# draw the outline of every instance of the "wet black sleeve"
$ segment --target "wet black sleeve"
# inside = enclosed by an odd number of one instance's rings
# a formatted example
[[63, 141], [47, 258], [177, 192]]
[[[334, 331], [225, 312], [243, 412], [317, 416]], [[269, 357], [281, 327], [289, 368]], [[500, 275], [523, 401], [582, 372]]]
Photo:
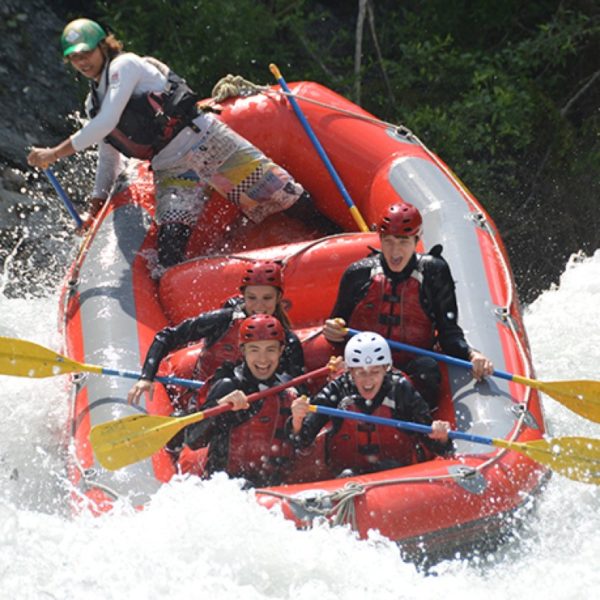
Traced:
[[303, 374], [305, 371], [304, 355], [301, 343], [297, 335], [291, 331], [286, 331], [286, 346], [282, 356], [282, 370], [288, 374], [293, 378]]
[[[329, 416], [316, 413], [310, 413], [304, 420], [300, 432], [295, 435], [291, 434], [290, 437], [297, 448], [303, 448], [312, 444], [320, 430], [329, 422], [330, 418]], [[337, 408], [340, 400], [345, 394], [342, 381], [345, 375], [325, 385], [323, 389], [311, 399], [310, 404]], [[291, 433], [291, 419], [287, 422], [290, 423], [289, 430]]]
[[217, 337], [226, 331], [231, 322], [233, 310], [229, 309], [220, 309], [204, 313], [197, 317], [188, 319], [173, 327], [166, 327], [156, 334], [146, 356], [141, 375], [141, 379], [153, 380], [161, 362], [165, 356], [174, 350], [181, 348], [193, 342], [197, 342], [208, 337]]
[[396, 407], [394, 411], [394, 418], [414, 422], [421, 424], [430, 425], [432, 421], [431, 413], [429, 407], [424, 399], [414, 387], [409, 380], [403, 377], [395, 382], [394, 391], [394, 396]]
[[330, 316], [330, 318], [340, 317], [348, 323], [356, 305], [365, 295], [369, 287], [374, 258], [366, 258], [351, 264], [342, 275], [335, 304]]
[[444, 352], [460, 359], [469, 360], [470, 348], [465, 338], [464, 333], [458, 322], [458, 309], [454, 282], [448, 265], [445, 260], [440, 257], [425, 256], [420, 259], [425, 262], [424, 267], [424, 279], [423, 284], [426, 308], [432, 316], [438, 333], [438, 340]]

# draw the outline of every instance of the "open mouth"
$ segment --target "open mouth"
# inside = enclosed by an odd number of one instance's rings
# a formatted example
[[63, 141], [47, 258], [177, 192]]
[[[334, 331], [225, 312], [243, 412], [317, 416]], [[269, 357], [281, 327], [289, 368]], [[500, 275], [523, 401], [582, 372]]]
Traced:
[[375, 389], [376, 387], [374, 383], [373, 384], [369, 383], [370, 384], [364, 384], [362, 385], [360, 390], [361, 394], [364, 398], [368, 400], [372, 398], [375, 394]]
[[255, 368], [256, 373], [263, 375], [269, 374], [271, 367], [270, 365], [263, 366], [261, 365], [255, 365], [254, 370]]

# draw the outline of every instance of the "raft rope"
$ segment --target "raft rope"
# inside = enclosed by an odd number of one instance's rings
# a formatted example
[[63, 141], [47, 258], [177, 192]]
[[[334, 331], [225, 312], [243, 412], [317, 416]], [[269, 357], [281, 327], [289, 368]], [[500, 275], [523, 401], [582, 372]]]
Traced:
[[112, 499], [116, 501], [123, 497], [114, 489], [96, 480], [98, 472], [95, 468], [89, 469], [84, 468], [78, 459], [75, 452], [70, 452], [70, 456], [73, 462], [72, 466], [76, 468], [80, 475], [80, 483], [76, 486], [72, 484], [71, 485], [73, 493], [75, 493], [79, 496], [81, 500], [91, 503], [94, 503], [89, 497], [85, 496], [85, 493], [80, 490], [81, 486], [85, 489], [97, 489], [103, 492]]
[[395, 129], [403, 135], [411, 136], [415, 135], [405, 126], [396, 124], [382, 120], [367, 114], [362, 114], [336, 106], [292, 92], [286, 92], [280, 89], [275, 89], [270, 86], [256, 84], [247, 80], [240, 76], [228, 75], [220, 79], [214, 87], [211, 93], [211, 99], [213, 103], [219, 103], [229, 98], [238, 97], [246, 97], [258, 94], [288, 96], [292, 96], [296, 99], [338, 112], [345, 115], [363, 120], [382, 127]]

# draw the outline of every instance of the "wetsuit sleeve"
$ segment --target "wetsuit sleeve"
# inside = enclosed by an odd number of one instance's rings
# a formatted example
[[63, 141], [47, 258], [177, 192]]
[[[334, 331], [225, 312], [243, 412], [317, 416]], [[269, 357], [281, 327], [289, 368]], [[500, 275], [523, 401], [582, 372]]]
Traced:
[[335, 304], [330, 314], [330, 318], [340, 317], [348, 323], [358, 301], [364, 297], [369, 285], [372, 266], [372, 259], [364, 259], [350, 265], [343, 274], [341, 279]]
[[185, 346], [193, 342], [197, 342], [209, 336], [217, 336], [221, 333], [225, 332], [230, 325], [233, 311], [229, 309], [221, 309], [204, 313], [197, 317], [185, 320], [177, 326], [164, 328], [156, 334], [146, 356], [141, 375], [141, 379], [153, 380], [164, 357], [172, 351]]
[[[315, 413], [310, 413], [304, 420], [300, 431], [297, 435], [292, 434], [291, 417], [286, 425], [286, 430], [290, 433], [290, 437], [295, 447], [300, 448], [306, 447], [313, 443], [320, 430], [329, 422], [330, 418], [326, 415]], [[317, 395], [311, 399], [311, 404], [337, 408], [339, 401], [343, 396], [343, 391], [339, 378], [327, 384]]]
[[282, 358], [282, 362], [283, 370], [293, 378], [303, 374], [305, 371], [304, 355], [301, 343], [297, 335], [293, 331], [288, 331], [286, 337], [286, 346]]
[[407, 421], [411, 421], [422, 424], [429, 425], [432, 423], [431, 413], [429, 407], [424, 399], [414, 387], [406, 378], [402, 378], [396, 385], [395, 395], [396, 405], [395, 418]]
[[438, 335], [438, 340], [444, 352], [455, 357], [468, 360], [470, 348], [465, 338], [464, 333], [458, 322], [458, 309], [454, 282], [448, 264], [441, 258], [433, 258], [427, 257], [429, 263], [426, 267], [426, 276], [424, 280], [426, 301], [430, 304]]

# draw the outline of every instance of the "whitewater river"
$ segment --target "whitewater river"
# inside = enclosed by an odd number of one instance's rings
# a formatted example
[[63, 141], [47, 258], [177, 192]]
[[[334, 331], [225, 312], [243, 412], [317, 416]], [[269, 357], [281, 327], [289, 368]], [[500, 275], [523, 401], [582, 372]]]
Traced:
[[[488, 557], [442, 562], [428, 576], [400, 560], [395, 546], [374, 534], [369, 541], [358, 541], [345, 529], [320, 528], [306, 532], [296, 531], [290, 523], [256, 505], [251, 494], [223, 477], [206, 483], [191, 479], [166, 485], [142, 514], [122, 506], [112, 516], [71, 518], [65, 507], [66, 486], [63, 475], [64, 432], [67, 409], [63, 388], [66, 377], [35, 380], [0, 376], [0, 599], [115, 599], [192, 598], [328, 600], [338, 599], [505, 599], [593, 599], [600, 597], [600, 488], [554, 476], [542, 497], [529, 526], [518, 541]], [[558, 288], [543, 293], [525, 312], [538, 379], [600, 379], [600, 250], [592, 257], [568, 263]], [[0, 335], [24, 338], [59, 349], [56, 327], [57, 299], [6, 299], [0, 272]], [[548, 398], [544, 405], [550, 431], [556, 436], [577, 435], [600, 438], [600, 426], [576, 416]]]

